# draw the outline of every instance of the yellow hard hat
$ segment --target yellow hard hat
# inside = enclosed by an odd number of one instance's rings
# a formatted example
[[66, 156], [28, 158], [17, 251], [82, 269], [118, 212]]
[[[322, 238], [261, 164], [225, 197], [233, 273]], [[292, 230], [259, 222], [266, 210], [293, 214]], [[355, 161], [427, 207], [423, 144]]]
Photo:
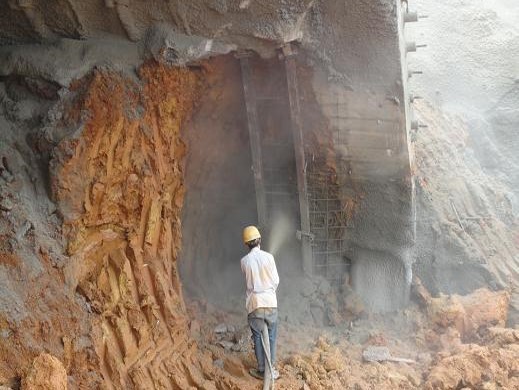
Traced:
[[244, 228], [243, 233], [243, 242], [246, 243], [262, 237], [261, 236], [259, 230], [254, 226], [248, 226]]

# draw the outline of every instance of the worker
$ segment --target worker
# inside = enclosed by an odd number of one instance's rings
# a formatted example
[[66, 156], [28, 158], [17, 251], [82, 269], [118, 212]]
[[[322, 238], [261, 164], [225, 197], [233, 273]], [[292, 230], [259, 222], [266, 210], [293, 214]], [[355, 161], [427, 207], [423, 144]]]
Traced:
[[271, 362], [275, 380], [279, 375], [278, 371], [274, 369], [275, 359], [278, 315], [276, 291], [279, 284], [279, 277], [273, 255], [260, 249], [261, 237], [259, 230], [254, 226], [248, 226], [243, 231], [243, 242], [248, 247], [249, 253], [241, 259], [241, 268], [246, 280], [246, 307], [248, 314], [248, 322], [251, 329], [257, 363], [257, 368], [248, 371], [252, 376], [259, 379], [263, 379], [265, 371], [265, 355], [261, 339], [261, 335], [264, 324], [266, 323], [268, 331]]

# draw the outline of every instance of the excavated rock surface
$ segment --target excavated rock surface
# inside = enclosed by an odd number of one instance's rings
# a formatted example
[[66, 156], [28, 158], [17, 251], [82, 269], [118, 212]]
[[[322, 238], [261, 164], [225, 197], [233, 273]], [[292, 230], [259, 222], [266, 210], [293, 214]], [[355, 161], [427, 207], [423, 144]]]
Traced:
[[459, 352], [451, 356], [441, 359], [436, 367], [433, 368], [424, 387], [427, 390], [453, 389], [462, 386], [466, 388], [497, 389], [516, 389], [519, 385], [519, 378], [517, 374], [519, 367], [519, 349], [516, 344], [507, 346], [487, 347], [472, 345], [466, 346]]
[[[519, 195], [519, 139], [517, 131], [519, 124], [519, 85], [517, 81], [519, 65], [519, 28], [516, 22], [519, 16], [519, 3], [507, 0], [482, 1], [442, 0], [434, 2], [419, 0], [413, 6], [421, 13], [429, 15], [429, 19], [409, 25], [407, 39], [427, 42], [428, 48], [409, 57], [410, 68], [423, 71], [423, 75], [411, 79], [410, 84], [414, 94], [425, 97], [431, 104], [416, 103], [416, 117], [430, 128], [419, 130], [417, 153], [419, 175], [427, 180], [423, 193], [430, 201], [433, 211], [430, 216], [426, 211], [420, 216], [434, 220], [433, 227], [437, 249], [436, 271], [430, 272], [431, 278], [437, 279], [437, 285], [443, 292], [463, 292], [485, 285], [508, 285], [513, 289], [509, 324], [519, 323], [519, 297], [516, 290], [519, 277], [518, 215]], [[465, 230], [459, 224], [449, 203], [449, 197], [453, 201]], [[448, 228], [444, 222], [446, 217], [455, 224]], [[452, 115], [441, 115], [439, 109]], [[489, 270], [497, 280], [492, 282]], [[451, 280], [450, 275], [455, 275], [457, 280]]]
[[[8, 126], [2, 134], [7, 145], [20, 145], [11, 152], [2, 143], [2, 214], [7, 217], [2, 220], [2, 267], [6, 269], [0, 275], [14, 275], [1, 286], [4, 308], [1, 320], [2, 340], [0, 346], [3, 358], [0, 367], [0, 383], [16, 387], [21, 377], [28, 383], [39, 383], [40, 360], [36, 361], [34, 371], [26, 377], [25, 371], [41, 351], [48, 351], [64, 362], [72, 387], [91, 388], [149, 388], [155, 386], [170, 388], [243, 388], [227, 373], [213, 365], [212, 359], [198, 349], [188, 332], [188, 325], [176, 263], [181, 239], [180, 216], [184, 195], [183, 178], [185, 146], [180, 137], [180, 128], [188, 118], [202, 90], [200, 75], [211, 68], [196, 70], [171, 68], [152, 63], [140, 67], [138, 80], [112, 71], [100, 70], [74, 83], [47, 114], [48, 104], [37, 114], [45, 117], [46, 129], [34, 127], [35, 121], [28, 123], [27, 135], [14, 133]], [[47, 217], [47, 208], [52, 205], [44, 191], [26, 194], [44, 177], [36, 176], [32, 181], [23, 176], [22, 156], [31, 156], [22, 138], [28, 138], [45, 165], [44, 155], [50, 156], [50, 190], [57, 207], [51, 210], [54, 220]], [[5, 94], [3, 104], [9, 117], [17, 115], [16, 104]], [[36, 265], [30, 264], [29, 249], [38, 257]], [[23, 280], [33, 284], [35, 289], [24, 289]], [[37, 161], [27, 163], [38, 173]], [[39, 201], [31, 209], [31, 198]], [[13, 204], [7, 212], [8, 200]]]
[[428, 317], [431, 323], [441, 328], [445, 328], [452, 326], [457, 330], [463, 339], [472, 339], [477, 336], [477, 332], [482, 328], [493, 326], [505, 326], [505, 322], [507, 317], [509, 302], [509, 295], [506, 291], [493, 293], [486, 289], [479, 289], [467, 296], [457, 296], [459, 295], [448, 296], [442, 295], [438, 298], [431, 298], [428, 304], [427, 309]]
[[58, 358], [63, 364], [73, 381], [91, 383], [94, 388], [100, 379], [97, 357], [92, 352], [90, 315], [83, 298], [63, 286], [63, 268], [67, 261], [61, 229], [61, 222], [54, 203], [50, 201], [48, 190], [47, 161], [44, 149], [45, 142], [39, 143], [42, 132], [42, 123], [54, 101], [48, 83], [33, 83], [30, 91], [23, 79], [11, 78], [0, 84], [0, 310], [0, 384], [7, 384], [16, 388], [25, 371], [43, 351]]
[[519, 334], [517, 330], [497, 328], [490, 328], [489, 345], [478, 345], [470, 344], [461, 346], [457, 351], [451, 354], [440, 354], [427, 378], [424, 389], [429, 390], [438, 390], [460, 388], [493, 389], [519, 389]]
[[484, 172], [470, 147], [468, 124], [458, 116], [446, 114], [424, 101], [414, 105], [422, 120], [428, 124], [428, 129], [421, 129], [414, 135], [415, 145], [417, 196], [417, 235], [415, 272], [433, 294], [438, 292], [466, 294], [478, 288], [490, 286], [494, 289], [505, 287], [511, 291], [510, 324], [516, 323], [519, 306], [518, 284], [519, 268], [519, 223], [514, 207], [512, 190], [501, 177]]
[[67, 390], [67, 373], [62, 363], [55, 357], [44, 353], [43, 353], [33, 361], [33, 364], [29, 372], [22, 382], [22, 388], [28, 390]]
[[[275, 386], [280, 389], [452, 389], [464, 387], [482, 389], [491, 389], [495, 388], [516, 389], [518, 377], [517, 360], [519, 335], [517, 330], [501, 327], [506, 317], [506, 312], [499, 303], [496, 308], [492, 303], [506, 301], [506, 293], [481, 290], [466, 296], [446, 296], [434, 299], [422, 286], [420, 295], [423, 308], [413, 305], [403, 313], [394, 315], [372, 316], [368, 319], [357, 319], [347, 325], [342, 324], [324, 329], [310, 326], [280, 323], [278, 346], [278, 366], [281, 376]], [[202, 301], [189, 303], [189, 313], [191, 320], [191, 335], [196, 339], [198, 344], [212, 355], [215, 362], [237, 377], [247, 378], [246, 370], [256, 364], [244, 315], [224, 313]], [[454, 322], [445, 322], [440, 328], [432, 314], [440, 302], [446, 303], [448, 311], [450, 299], [460, 302], [460, 308], [465, 312], [480, 311], [486, 313], [480, 317], [473, 315], [466, 317], [465, 324], [469, 329], [478, 329], [478, 335], [467, 336], [462, 340]], [[390, 350], [392, 356], [415, 360], [414, 364], [389, 362], [373, 363], [363, 361], [363, 350], [371, 346], [383, 346]], [[259, 382], [252, 380], [244, 388], [259, 388]]]
[[80, 137], [63, 140], [55, 151], [53, 192], [64, 217], [64, 229], [69, 242], [68, 250], [71, 260], [65, 271], [66, 282], [85, 296], [95, 316], [93, 323], [93, 337], [105, 386], [109, 388], [149, 388], [153, 386], [214, 388], [215, 384], [208, 377], [218, 377], [219, 387], [232, 388], [232, 381], [221, 374], [213, 374], [212, 361], [207, 361], [188, 336], [187, 321], [176, 263], [181, 238], [179, 217], [184, 195], [182, 171], [185, 147], [179, 136], [180, 127], [189, 115], [200, 90], [199, 78], [195, 72], [149, 64], [140, 69], [142, 88], [119, 75], [96, 72], [85, 85], [76, 85], [81, 97], [67, 110], [70, 120], [79, 119], [83, 111], [87, 112]]
[[[79, 119], [82, 111], [86, 113], [80, 136], [64, 139], [54, 151], [52, 182], [53, 195], [64, 218], [64, 230], [71, 259], [65, 270], [65, 283], [85, 296], [93, 312], [98, 314], [93, 327], [95, 347], [107, 387], [123, 388], [130, 386], [145, 388], [165, 375], [160, 372], [166, 364], [165, 372], [175, 370], [180, 362], [159, 357], [164, 353], [188, 350], [187, 339], [175, 335], [185, 333], [185, 319], [175, 261], [180, 243], [180, 226], [179, 213], [183, 202], [182, 165], [185, 148], [179, 137], [180, 126], [192, 108], [198, 83], [196, 74], [183, 70], [171, 70], [151, 65], [140, 68], [140, 76], [143, 81], [142, 92], [131, 82], [116, 74], [96, 72], [85, 85], [77, 85], [80, 96], [65, 114], [73, 121]], [[159, 356], [158, 365], [151, 371], [147, 367]]]

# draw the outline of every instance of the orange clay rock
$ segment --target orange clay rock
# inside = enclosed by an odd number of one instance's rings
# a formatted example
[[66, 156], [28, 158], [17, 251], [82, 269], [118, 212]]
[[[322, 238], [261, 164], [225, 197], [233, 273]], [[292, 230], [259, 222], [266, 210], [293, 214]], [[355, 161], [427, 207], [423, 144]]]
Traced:
[[67, 390], [67, 374], [65, 369], [60, 360], [53, 356], [45, 353], [43, 353], [34, 359], [32, 366], [27, 375], [22, 382], [22, 388], [25, 390]]
[[499, 291], [495, 292], [484, 289], [479, 289], [471, 294], [458, 297], [465, 310], [465, 317], [464, 326], [461, 333], [466, 337], [476, 336], [480, 329], [488, 328], [492, 326], [504, 327], [506, 323], [510, 301], [510, 294], [506, 291]]
[[[442, 390], [462, 388], [479, 389], [519, 389], [519, 330], [501, 328], [505, 325], [510, 297], [506, 291], [494, 292], [484, 289], [480, 289], [466, 296], [455, 295], [432, 298], [423, 289], [419, 287], [419, 299], [426, 305], [427, 313], [432, 329], [427, 330], [429, 342], [438, 345], [442, 351], [433, 363], [424, 386], [425, 390]], [[461, 341], [477, 341], [484, 345], [462, 344]]]
[[298, 389], [304, 386], [292, 387], [295, 381], [289, 381], [288, 378], [301, 378], [308, 388], [313, 390], [336, 389], [356, 389], [360, 390], [377, 389], [416, 389], [421, 381], [414, 367], [405, 365], [395, 365], [391, 363], [363, 363], [356, 355], [355, 351], [351, 351], [351, 346], [332, 346], [323, 338], [319, 338], [313, 351], [309, 354], [291, 356], [286, 362], [282, 371], [283, 376], [277, 383], [280, 389]]
[[485, 335], [484, 342], [487, 344], [502, 345], [515, 344], [519, 344], [519, 329], [506, 328], [492, 327], [487, 330], [487, 334]]
[[68, 253], [71, 259], [65, 270], [65, 280], [70, 289], [78, 292], [86, 298], [93, 312], [92, 336], [105, 389], [193, 388], [207, 389], [222, 388], [236, 389], [245, 388], [229, 375], [214, 368], [210, 356], [203, 355], [189, 335], [188, 322], [176, 263], [181, 243], [181, 212], [184, 196], [183, 173], [186, 148], [180, 136], [180, 129], [190, 115], [201, 89], [199, 73], [185, 68], [170, 68], [150, 62], [139, 69], [140, 83], [113, 72], [96, 71], [90, 78], [75, 86], [77, 97], [65, 118], [79, 129], [73, 137], [65, 138], [54, 151], [52, 190], [64, 220], [63, 230], [68, 241]]
[[55, 150], [53, 194], [64, 216], [64, 231], [68, 240], [68, 253], [72, 258], [65, 271], [67, 284], [85, 296], [98, 317], [93, 324], [94, 342], [105, 384], [109, 388], [149, 388], [162, 381], [171, 383], [166, 373], [185, 369], [183, 365], [174, 355], [188, 350], [187, 325], [176, 262], [180, 244], [180, 215], [184, 193], [182, 173], [185, 147], [179, 137], [180, 127], [191, 111], [199, 89], [197, 76], [188, 70], [149, 64], [140, 68], [142, 87], [115, 73], [96, 72], [78, 92], [82, 96], [71, 109], [70, 118], [80, 117], [84, 120], [80, 136], [64, 139]]
[[441, 358], [433, 367], [428, 376], [424, 389], [429, 390], [442, 390], [462, 388], [479, 389], [519, 389], [519, 345], [517, 335], [510, 335], [512, 330], [503, 330], [497, 332], [502, 336], [506, 333], [513, 338], [507, 340], [512, 342], [508, 344], [495, 343], [488, 346], [471, 345], [462, 345], [456, 354]]
[[[498, 291], [494, 292], [484, 288], [479, 289], [465, 296], [455, 295], [446, 295], [440, 294], [439, 298], [433, 298], [417, 278], [413, 284], [413, 291], [418, 300], [425, 308], [429, 322], [433, 329], [432, 330], [438, 333], [444, 333], [449, 329], [454, 328], [463, 341], [469, 341], [480, 336], [481, 331], [493, 326], [504, 327], [507, 319], [510, 295], [507, 291]], [[451, 330], [451, 334], [456, 333]]]
[[510, 297], [509, 293], [505, 291], [493, 292], [486, 289], [479, 289], [468, 295], [464, 296], [455, 295], [449, 296], [442, 295], [438, 298], [430, 298], [427, 309], [428, 316], [431, 322], [440, 328], [445, 328], [452, 327], [456, 328], [463, 340], [470, 340], [478, 336], [478, 330], [494, 326], [504, 326], [506, 322]]

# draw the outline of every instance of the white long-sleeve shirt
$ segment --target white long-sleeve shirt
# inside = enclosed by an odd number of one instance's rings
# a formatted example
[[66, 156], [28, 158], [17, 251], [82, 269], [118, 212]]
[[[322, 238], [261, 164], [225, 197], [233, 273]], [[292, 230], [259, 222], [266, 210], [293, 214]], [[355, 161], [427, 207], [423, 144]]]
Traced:
[[277, 303], [276, 290], [279, 284], [279, 278], [274, 258], [271, 254], [262, 250], [258, 247], [255, 247], [245, 256], [241, 260], [241, 267], [246, 279], [246, 307], [249, 314], [258, 308], [277, 308]]

